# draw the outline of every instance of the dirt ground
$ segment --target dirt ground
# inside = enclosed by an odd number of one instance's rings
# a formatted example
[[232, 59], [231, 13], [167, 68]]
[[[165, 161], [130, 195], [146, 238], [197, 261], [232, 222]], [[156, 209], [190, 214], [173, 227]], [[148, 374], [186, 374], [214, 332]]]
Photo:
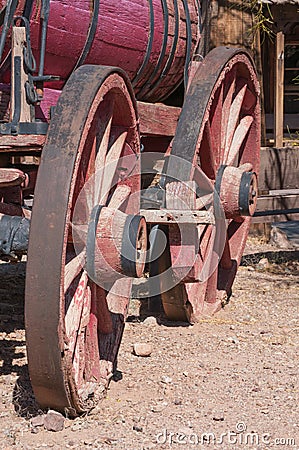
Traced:
[[[59, 432], [46, 431], [43, 427], [32, 427], [31, 418], [38, 413], [30, 387], [27, 367], [23, 315], [23, 302], [25, 271], [25, 262], [17, 265], [0, 264], [0, 385], [1, 401], [0, 405], [1, 449], [84, 449], [163, 449], [172, 448], [251, 449], [286, 448], [299, 449], [299, 376], [298, 360], [299, 338], [298, 303], [299, 295], [299, 250], [280, 250], [251, 238], [234, 285], [233, 294], [228, 305], [213, 318], [204, 320], [194, 326], [167, 322], [163, 317], [145, 319], [139, 315], [139, 302], [133, 299], [119, 355], [118, 368], [107, 395], [98, 408], [86, 416], [72, 420], [66, 419], [63, 430]], [[132, 354], [132, 345], [139, 342], [152, 344], [151, 357], [138, 357]]]

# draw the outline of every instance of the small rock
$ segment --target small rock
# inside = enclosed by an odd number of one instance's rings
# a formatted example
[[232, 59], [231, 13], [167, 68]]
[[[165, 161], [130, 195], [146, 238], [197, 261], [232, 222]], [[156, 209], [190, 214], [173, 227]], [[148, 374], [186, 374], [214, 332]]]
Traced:
[[39, 432], [38, 428], [36, 427], [32, 427], [31, 429], [31, 433], [36, 434]]
[[182, 404], [182, 400], [180, 399], [175, 399], [174, 402], [175, 406], [176, 404], [177, 406]]
[[216, 421], [224, 421], [224, 415], [222, 411], [217, 411], [219, 412], [215, 412], [213, 415], [213, 420]]
[[158, 405], [154, 405], [151, 407], [151, 411], [155, 413], [161, 413], [165, 408], [165, 406], [161, 404], [156, 404]]
[[53, 410], [49, 410], [44, 419], [44, 427], [49, 431], [55, 431], [53, 432], [62, 431], [64, 428], [64, 422], [65, 418], [62, 414], [58, 412]]
[[143, 322], [144, 325], [149, 326], [156, 326], [157, 324], [157, 320], [154, 316], [150, 316], [146, 318]]
[[288, 237], [286, 233], [277, 227], [273, 226], [270, 233], [270, 244], [271, 244], [280, 248], [289, 249], [293, 248], [293, 247], [292, 243], [288, 240]]
[[71, 426], [71, 431], [78, 431], [82, 429], [82, 424], [79, 422], [75, 423]]
[[186, 371], [184, 371], [183, 374], [185, 377], [188, 377], [189, 373]]
[[35, 417], [34, 416], [31, 420], [31, 424], [33, 428], [38, 427], [44, 426], [45, 417], [47, 417], [44, 414], [43, 415], [39, 415]]
[[257, 268], [261, 270], [269, 268], [270, 264], [267, 258], [261, 258], [257, 265]]
[[134, 353], [137, 356], [145, 357], [149, 357], [151, 355], [152, 351], [152, 347], [150, 344], [142, 343], [135, 343], [133, 347]]
[[134, 425], [133, 428], [134, 431], [141, 432], [143, 431], [143, 428], [142, 427], [138, 425]]
[[169, 384], [172, 383], [172, 378], [167, 376], [162, 376], [161, 381], [161, 382], [165, 384]]

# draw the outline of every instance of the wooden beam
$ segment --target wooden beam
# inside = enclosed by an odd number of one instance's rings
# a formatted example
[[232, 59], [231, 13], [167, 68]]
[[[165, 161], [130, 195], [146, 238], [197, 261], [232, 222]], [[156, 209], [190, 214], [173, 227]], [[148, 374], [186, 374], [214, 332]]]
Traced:
[[298, 175], [299, 169], [299, 153], [297, 147], [272, 148], [267, 147], [261, 149], [260, 156], [260, 168], [258, 180], [259, 190], [260, 193], [268, 192], [272, 190], [283, 189], [299, 189], [299, 179]]
[[263, 222], [269, 222], [291, 220], [299, 220], [299, 190], [293, 189], [294, 190], [276, 191], [272, 191], [270, 195], [264, 196], [260, 196], [258, 199], [256, 212], [253, 221], [254, 223]]
[[171, 137], [175, 135], [177, 124], [181, 110], [181, 108], [169, 106], [162, 104], [154, 104], [142, 102], [137, 102], [138, 106], [138, 111], [140, 123], [140, 131], [141, 135], [162, 136], [166, 136]]
[[284, 33], [281, 31], [279, 31], [276, 36], [276, 67], [275, 90], [275, 125], [274, 123], [275, 145], [277, 147], [283, 147], [283, 113], [284, 91]]
[[23, 54], [26, 43], [26, 35], [24, 27], [13, 27], [12, 32], [12, 60], [11, 83], [11, 115], [10, 119], [12, 120], [14, 113], [15, 106], [14, 103], [14, 86], [15, 72], [14, 67], [15, 57], [21, 57], [21, 75], [20, 73], [21, 81], [21, 101], [20, 122], [30, 122], [31, 120], [30, 106], [27, 102], [26, 97], [25, 86], [25, 82], [29, 79], [24, 69], [24, 58]]

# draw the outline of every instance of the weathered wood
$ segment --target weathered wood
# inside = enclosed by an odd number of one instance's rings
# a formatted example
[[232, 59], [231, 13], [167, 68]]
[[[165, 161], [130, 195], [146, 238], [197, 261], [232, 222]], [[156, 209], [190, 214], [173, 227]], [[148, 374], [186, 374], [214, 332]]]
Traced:
[[29, 79], [24, 69], [24, 49], [26, 46], [26, 35], [24, 27], [13, 27], [12, 32], [12, 60], [11, 83], [12, 90], [11, 101], [11, 106], [10, 119], [12, 120], [14, 114], [15, 104], [14, 94], [15, 72], [15, 57], [20, 57], [21, 61], [21, 101], [20, 122], [31, 122], [30, 106], [27, 102], [26, 97], [26, 93], [24, 88], [25, 82]]
[[138, 112], [140, 120], [140, 129], [141, 135], [169, 136], [174, 136], [175, 134], [177, 124], [181, 110], [181, 108], [168, 106], [161, 104], [153, 104], [141, 102], [138, 102]]
[[297, 147], [272, 148], [266, 147], [268, 148], [262, 148], [260, 153], [261, 159], [259, 178], [259, 193], [266, 193], [271, 190], [284, 189], [299, 189], [299, 153]]
[[299, 216], [299, 190], [297, 194], [290, 194], [276, 195], [274, 194], [266, 196], [262, 196], [258, 198], [257, 207], [254, 219], [253, 220], [255, 223], [260, 222], [269, 222], [291, 220], [298, 220]]
[[64, 281], [64, 291], [65, 293], [75, 278], [81, 271], [82, 269], [85, 265], [86, 259], [86, 255], [85, 251], [83, 251], [80, 253], [70, 261], [66, 264], [65, 268]]
[[284, 222], [292, 220], [299, 221], [299, 213], [291, 213], [287, 211], [287, 212], [282, 213], [281, 211], [277, 211], [277, 213], [269, 215], [255, 217], [255, 215], [252, 219], [252, 224], [264, 224], [278, 222]]
[[286, 148], [261, 148], [261, 166], [259, 176], [259, 191], [260, 195], [258, 199], [257, 208], [257, 213], [262, 215], [254, 216], [253, 223], [261, 223], [290, 220], [299, 220], [299, 154], [296, 147]]
[[40, 151], [44, 144], [46, 139], [46, 135], [20, 135], [16, 136], [8, 135], [0, 135], [0, 152], [21, 152], [36, 151]]
[[261, 196], [258, 198], [258, 202], [256, 212], [267, 211], [284, 210], [299, 209], [299, 194], [285, 194], [283, 195], [275, 195]]
[[284, 33], [281, 31], [279, 31], [276, 36], [276, 62], [275, 95], [275, 124], [274, 128], [275, 140], [275, 147], [282, 147], [283, 143], [283, 113], [284, 91]]
[[212, 0], [211, 2], [212, 12], [211, 14], [210, 49], [221, 45], [227, 45], [239, 47], [244, 47], [248, 50], [251, 50], [254, 36], [251, 31], [254, 24], [253, 15], [251, 9], [244, 6], [244, 2], [241, 0], [236, 0], [232, 2], [228, 0]]
[[11, 168], [0, 168], [0, 188], [2, 188], [10, 186], [18, 186], [22, 184], [25, 180], [26, 179], [26, 175], [21, 171], [17, 169]]
[[140, 210], [140, 214], [146, 219], [147, 223], [162, 224], [215, 224], [215, 219], [212, 213], [208, 211], [188, 210], [162, 210]]

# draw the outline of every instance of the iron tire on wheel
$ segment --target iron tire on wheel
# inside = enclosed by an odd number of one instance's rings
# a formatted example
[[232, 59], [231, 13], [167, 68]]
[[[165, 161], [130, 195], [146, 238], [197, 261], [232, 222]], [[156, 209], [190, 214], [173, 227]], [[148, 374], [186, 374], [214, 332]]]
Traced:
[[[115, 367], [130, 295], [131, 279], [124, 276], [121, 290], [108, 291], [96, 281], [86, 266], [86, 249], [76, 249], [73, 225], [76, 210], [83, 211], [81, 221], [85, 231], [84, 242], [94, 207], [100, 203], [107, 214], [124, 217], [139, 214], [139, 195], [130, 196], [140, 191], [139, 144], [136, 105], [130, 83], [121, 69], [93, 66], [83, 66], [72, 74], [61, 94], [51, 121], [38, 175], [31, 225], [26, 279], [25, 318], [29, 371], [34, 393], [39, 404], [43, 407], [50, 407], [73, 416], [93, 407], [106, 388]], [[130, 170], [130, 177], [118, 177], [117, 161], [123, 157], [128, 157], [133, 164]], [[86, 185], [96, 183], [90, 197]], [[86, 203], [82, 207], [82, 201], [86, 196]], [[100, 193], [96, 194], [100, 185]]]
[[[195, 180], [199, 186], [202, 180], [208, 180], [215, 198], [214, 213], [217, 208], [218, 197], [225, 215], [226, 223], [223, 248], [207, 279], [189, 282], [184, 279], [172, 289], [162, 293], [162, 301], [165, 313], [169, 319], [196, 322], [206, 315], [210, 315], [217, 311], [230, 295], [232, 286], [244, 249], [252, 216], [256, 203], [256, 181], [259, 167], [260, 131], [259, 85], [251, 57], [243, 50], [224, 47], [217, 47], [208, 54], [196, 72], [187, 92], [171, 150], [171, 157], [164, 170], [169, 179], [184, 181]], [[198, 258], [201, 265], [217, 251], [211, 239], [212, 224], [200, 229]], [[165, 252], [160, 262], [162, 272], [173, 264], [177, 241], [169, 231], [169, 250]], [[222, 239], [220, 228], [216, 221], [216, 227], [213, 240]]]

